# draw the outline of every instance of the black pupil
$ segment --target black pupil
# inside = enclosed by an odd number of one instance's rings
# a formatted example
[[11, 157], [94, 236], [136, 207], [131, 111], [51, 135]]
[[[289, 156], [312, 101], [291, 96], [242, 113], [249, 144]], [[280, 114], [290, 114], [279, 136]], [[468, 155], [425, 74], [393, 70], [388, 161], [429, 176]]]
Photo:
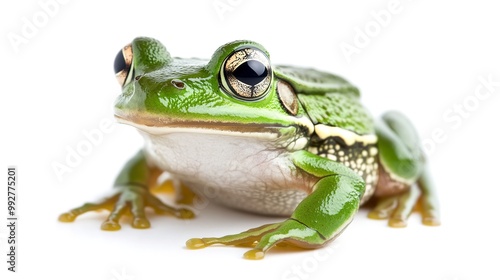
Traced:
[[243, 63], [238, 68], [233, 71], [233, 75], [240, 81], [246, 84], [251, 86], [255, 86], [267, 77], [268, 71], [264, 64], [256, 60], [250, 60]]
[[117, 74], [121, 71], [126, 69], [127, 67], [124, 57], [122, 53], [122, 50], [120, 50], [116, 56], [115, 58], [114, 65], [114, 70], [115, 74]]

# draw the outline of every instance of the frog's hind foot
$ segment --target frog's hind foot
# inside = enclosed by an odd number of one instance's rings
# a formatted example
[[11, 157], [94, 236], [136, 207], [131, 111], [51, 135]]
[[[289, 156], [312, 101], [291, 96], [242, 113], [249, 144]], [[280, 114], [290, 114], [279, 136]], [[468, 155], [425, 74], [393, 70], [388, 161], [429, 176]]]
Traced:
[[369, 212], [368, 217], [372, 219], [388, 219], [388, 225], [392, 227], [407, 227], [407, 221], [412, 212], [417, 211], [421, 213], [422, 219], [422, 224], [429, 226], [439, 226], [440, 222], [437, 198], [434, 193], [425, 187], [422, 187], [422, 180], [419, 180], [419, 184], [411, 186], [407, 192], [387, 197], [382, 197], [378, 199], [373, 210]]
[[306, 248], [311, 248], [318, 247], [324, 244], [324, 240], [316, 231], [293, 219], [288, 219], [283, 222], [264, 225], [260, 227], [254, 228], [238, 234], [230, 235], [218, 238], [195, 238], [189, 239], [186, 243], [187, 249], [200, 249], [217, 244], [238, 246], [245, 247], [254, 247], [244, 254], [244, 258], [252, 260], [258, 260], [264, 258], [266, 252], [275, 245], [285, 242], [289, 244]]
[[[252, 247], [267, 233], [278, 227], [280, 223], [273, 224], [269, 224], [247, 230], [238, 234], [229, 235], [218, 238], [195, 238], [189, 239], [186, 243], [186, 247], [189, 249], [199, 249], [207, 247], [215, 244], [230, 245], [244, 247]], [[254, 259], [260, 259], [264, 257], [264, 254], [254, 254], [253, 258], [249, 255], [245, 255], [245, 258]]]
[[406, 227], [408, 219], [413, 210], [417, 203], [418, 199], [420, 195], [420, 190], [415, 186], [411, 186], [407, 192], [400, 194], [381, 198], [377, 201], [376, 205], [373, 210], [369, 212], [368, 217], [372, 219], [388, 219], [389, 226], [394, 227]]

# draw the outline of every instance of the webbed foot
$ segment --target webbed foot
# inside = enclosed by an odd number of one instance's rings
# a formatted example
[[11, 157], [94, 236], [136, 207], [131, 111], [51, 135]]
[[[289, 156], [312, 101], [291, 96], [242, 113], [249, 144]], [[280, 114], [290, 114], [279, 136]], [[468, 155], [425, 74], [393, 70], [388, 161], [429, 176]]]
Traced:
[[387, 197], [380, 198], [373, 210], [369, 212], [368, 217], [374, 219], [388, 219], [389, 226], [394, 227], [406, 227], [408, 218], [415, 209], [422, 213], [422, 224], [429, 226], [439, 226], [440, 224], [438, 200], [429, 177], [427, 170], [425, 170], [416, 185], [412, 185], [407, 192]]
[[168, 213], [182, 219], [189, 219], [194, 217], [193, 211], [185, 208], [175, 208], [167, 205], [150, 193], [146, 187], [130, 185], [117, 187], [117, 193], [96, 203], [87, 203], [80, 207], [75, 208], [59, 216], [59, 221], [64, 222], [73, 222], [78, 216], [91, 211], [108, 210], [111, 212], [101, 226], [101, 230], [115, 231], [121, 228], [119, 221], [122, 216], [129, 213], [133, 217], [132, 224], [133, 228], [141, 229], [150, 228], [150, 223], [145, 214], [145, 208], [150, 207], [154, 209], [156, 213]]
[[267, 251], [277, 244], [287, 243], [305, 248], [312, 248], [321, 246], [325, 243], [325, 239], [315, 230], [310, 228], [296, 220], [292, 219], [288, 219], [283, 222], [265, 225], [237, 234], [224, 236], [219, 238], [195, 238], [189, 239], [186, 243], [187, 249], [199, 249], [216, 244], [250, 247], [254, 248], [245, 253], [243, 258], [254, 260], [263, 259]]

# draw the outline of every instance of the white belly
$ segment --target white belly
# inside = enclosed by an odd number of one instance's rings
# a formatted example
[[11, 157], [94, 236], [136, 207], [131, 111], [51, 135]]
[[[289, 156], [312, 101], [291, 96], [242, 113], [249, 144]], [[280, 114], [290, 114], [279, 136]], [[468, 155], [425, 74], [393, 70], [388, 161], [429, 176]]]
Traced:
[[236, 133], [228, 135], [207, 133], [174, 132], [168, 134], [158, 135], [142, 133], [145, 139], [148, 158], [154, 164], [174, 177], [179, 179], [197, 193], [213, 201], [235, 208], [258, 213], [274, 215], [290, 215], [298, 204], [309, 194], [314, 183], [310, 177], [297, 170], [289, 158], [287, 149], [278, 148], [272, 136], [257, 138], [245, 137]]

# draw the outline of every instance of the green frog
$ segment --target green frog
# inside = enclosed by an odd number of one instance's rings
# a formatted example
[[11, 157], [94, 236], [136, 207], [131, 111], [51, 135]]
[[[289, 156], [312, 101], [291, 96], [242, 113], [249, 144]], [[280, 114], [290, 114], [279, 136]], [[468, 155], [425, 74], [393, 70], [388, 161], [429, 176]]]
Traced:
[[193, 201], [193, 196], [204, 197], [229, 207], [261, 214], [287, 217], [283, 221], [256, 227], [241, 233], [215, 238], [192, 238], [186, 242], [187, 248], [196, 249], [215, 244], [247, 246], [252, 248], [243, 255], [248, 259], [262, 259], [267, 251], [277, 244], [311, 248], [320, 247], [335, 239], [350, 224], [361, 205], [369, 200], [374, 201], [369, 217], [377, 219], [388, 219], [389, 226], [404, 227], [414, 207], [421, 211], [423, 225], [438, 225], [440, 221], [435, 188], [427, 169], [417, 133], [407, 118], [400, 113], [391, 110], [376, 121], [361, 104], [359, 90], [342, 77], [313, 69], [272, 64], [267, 50], [260, 44], [250, 41], [235, 41], [219, 47], [209, 60], [172, 57], [163, 45], [155, 39], [139, 37], [119, 51], [114, 63], [115, 72], [122, 91], [115, 104], [115, 116], [118, 122], [135, 127], [144, 138], [145, 146], [123, 167], [114, 184], [114, 194], [98, 202], [85, 204], [61, 215], [58, 220], [69, 223], [85, 212], [107, 209], [111, 212], [101, 226], [102, 230], [119, 230], [119, 219], [126, 214], [132, 215], [132, 227], [141, 229], [151, 227], [144, 208], [150, 207], [158, 213], [169, 213], [184, 219], [194, 218], [194, 210], [188, 205], [168, 205], [158, 198], [151, 188], [165, 171], [179, 185], [177, 195], [185, 202]]

